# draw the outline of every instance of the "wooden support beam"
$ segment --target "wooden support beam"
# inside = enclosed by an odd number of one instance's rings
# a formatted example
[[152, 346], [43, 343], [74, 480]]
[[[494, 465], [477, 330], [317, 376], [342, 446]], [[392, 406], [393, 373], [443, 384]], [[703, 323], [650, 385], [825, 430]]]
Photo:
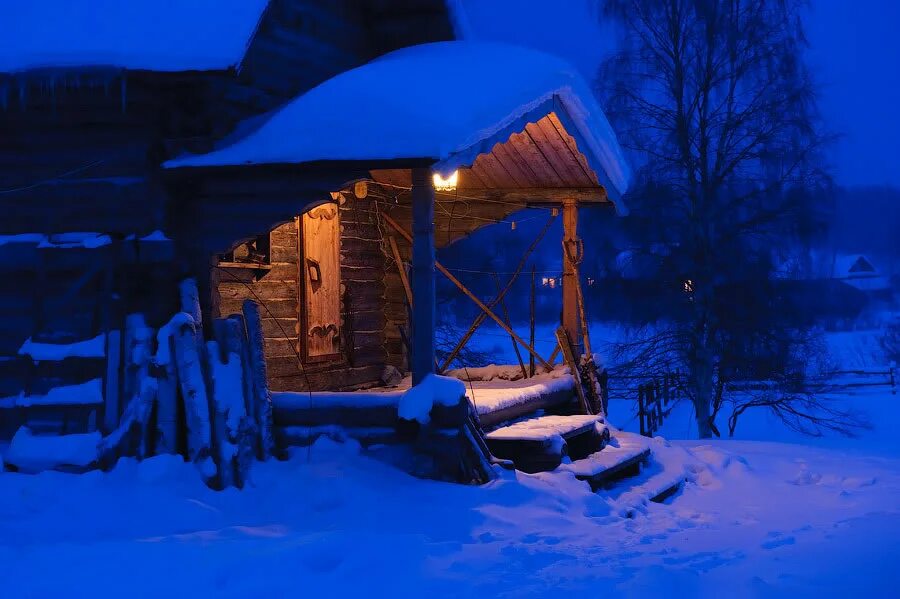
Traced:
[[408, 304], [411, 308], [413, 305], [413, 296], [409, 281], [399, 250], [396, 240], [394, 236], [389, 236], [388, 239], [392, 254], [392, 255], [397, 266], [400, 278], [403, 285]]
[[[489, 317], [493, 320], [506, 332], [533, 355], [540, 362], [542, 366], [551, 371], [552, 368], [549, 363], [540, 356], [533, 347], [524, 340], [501, 319], [486, 305], [466, 287], [442, 265], [435, 260], [434, 267], [440, 272], [468, 297]], [[383, 212], [381, 214], [385, 221], [409, 242], [413, 243], [413, 238], [389, 216]], [[414, 287], [413, 294], [417, 293]]]
[[434, 334], [436, 321], [435, 306], [435, 280], [434, 209], [435, 198], [431, 168], [414, 168], [412, 172], [412, 192], [413, 236], [409, 241], [412, 245], [412, 270], [411, 293], [416, 302], [412, 307], [412, 353], [411, 358], [412, 384], [416, 385], [435, 370], [434, 357]]
[[610, 203], [605, 189], [601, 187], [573, 188], [482, 188], [459, 187], [458, 192], [438, 192], [439, 199], [443, 202], [458, 200], [463, 201], [472, 197], [483, 198], [490, 200], [527, 204], [563, 204], [567, 201], [575, 201], [576, 203], [595, 204]]
[[[556, 217], [555, 213], [550, 215], [544, 226], [522, 256], [515, 270], [504, 288], [498, 296], [493, 299], [489, 305], [492, 309], [503, 299], [514, 283], [525, 265], [528, 258], [546, 234]], [[480, 312], [475, 318], [467, 331], [445, 360], [439, 371], [444, 372], [487, 317], [484, 312]], [[530, 360], [534, 361], [534, 355], [530, 353]], [[534, 346], [534, 341], [532, 340], [530, 345]]]
[[563, 237], [562, 242], [563, 250], [562, 301], [562, 315], [561, 324], [570, 340], [577, 355], [581, 355], [581, 332], [578, 309], [576, 260], [580, 260], [581, 250], [581, 242], [577, 235], [577, 202], [573, 199], [567, 199], [563, 204]]

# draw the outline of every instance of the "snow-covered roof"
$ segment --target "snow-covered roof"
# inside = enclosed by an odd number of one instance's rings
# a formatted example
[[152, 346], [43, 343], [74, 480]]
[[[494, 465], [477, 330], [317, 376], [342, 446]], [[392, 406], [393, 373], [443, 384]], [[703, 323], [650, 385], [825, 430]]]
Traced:
[[364, 161], [434, 159], [436, 170], [446, 173], [473, 163], [477, 156], [552, 111], [563, 112], [564, 124], [613, 201], [626, 191], [631, 174], [614, 133], [590, 89], [575, 68], [560, 58], [537, 51], [499, 43], [457, 41], [426, 44], [398, 50], [326, 81], [276, 111], [262, 127], [232, 145], [204, 155], [182, 157], [165, 163], [167, 168], [336, 161]]
[[18, 72], [43, 68], [83, 66], [110, 66], [141, 70], [168, 71], [215, 70], [238, 66], [270, 0], [9, 0], [0, 3], [0, 72]]
[[835, 256], [834, 261], [833, 276], [836, 278], [855, 278], [876, 277], [880, 274], [867, 257], [861, 254], [850, 254], [848, 255], [839, 255]]

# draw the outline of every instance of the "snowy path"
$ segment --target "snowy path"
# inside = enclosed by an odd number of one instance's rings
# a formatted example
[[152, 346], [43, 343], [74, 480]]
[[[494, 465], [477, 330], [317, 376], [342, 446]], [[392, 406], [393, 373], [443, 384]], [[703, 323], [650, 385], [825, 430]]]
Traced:
[[601, 592], [747, 596], [884, 594], [900, 585], [900, 459], [796, 445], [754, 442], [676, 443], [669, 451], [688, 454], [693, 481], [664, 505], [641, 503], [630, 518], [622, 516], [616, 491], [592, 495], [585, 484], [564, 473], [529, 475], [505, 473], [504, 478], [481, 489], [418, 480], [359, 454], [355, 447], [322, 440], [308, 453], [299, 449], [288, 462], [256, 465], [254, 489], [216, 493], [205, 489], [191, 467], [162, 456], [139, 465], [127, 461], [107, 475], [97, 472], [81, 476], [47, 473], [35, 476], [0, 473], [0, 596], [99, 595], [151, 596], [166, 593], [238, 596], [310, 596], [321, 590], [340, 596], [362, 592], [370, 596], [536, 596], [559, 590]]

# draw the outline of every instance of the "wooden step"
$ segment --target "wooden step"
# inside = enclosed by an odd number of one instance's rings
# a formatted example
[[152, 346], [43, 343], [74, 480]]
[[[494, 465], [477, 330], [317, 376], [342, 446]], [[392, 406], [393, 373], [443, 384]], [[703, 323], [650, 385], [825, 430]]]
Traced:
[[610, 442], [601, 450], [567, 464], [560, 465], [558, 470], [571, 472], [579, 479], [587, 481], [591, 486], [593, 490], [599, 489], [617, 480], [639, 474], [642, 463], [645, 463], [652, 453], [647, 439], [636, 435], [616, 433]]
[[566, 455], [576, 459], [584, 458], [602, 449], [609, 437], [608, 430], [601, 416], [587, 415], [561, 416], [552, 415], [528, 419], [493, 430], [486, 435], [487, 444], [495, 457], [510, 460], [515, 464], [516, 469], [531, 473], [553, 470], [559, 466]]

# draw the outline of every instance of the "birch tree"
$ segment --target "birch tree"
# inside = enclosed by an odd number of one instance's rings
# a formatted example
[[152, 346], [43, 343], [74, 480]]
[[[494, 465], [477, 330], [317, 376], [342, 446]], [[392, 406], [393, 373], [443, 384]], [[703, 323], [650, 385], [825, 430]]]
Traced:
[[759, 328], [772, 306], [755, 306], [735, 290], [752, 289], [756, 280], [763, 286], [773, 272], [771, 248], [790, 241], [806, 224], [809, 190], [828, 184], [819, 153], [826, 139], [820, 130], [814, 85], [803, 59], [805, 45], [800, 0], [606, 0], [602, 16], [621, 33], [620, 50], [602, 65], [596, 84], [612, 122], [638, 173], [630, 195], [634, 214], [630, 226], [642, 230], [637, 243], [672, 288], [669, 325], [655, 326], [649, 344], [632, 354], [651, 361], [682, 364], [687, 372], [686, 390], [694, 403], [700, 437], [709, 437], [715, 430], [713, 419], [723, 357], [731, 353], [726, 346], [742, 339], [735, 312], [756, 310], [752, 319]]

